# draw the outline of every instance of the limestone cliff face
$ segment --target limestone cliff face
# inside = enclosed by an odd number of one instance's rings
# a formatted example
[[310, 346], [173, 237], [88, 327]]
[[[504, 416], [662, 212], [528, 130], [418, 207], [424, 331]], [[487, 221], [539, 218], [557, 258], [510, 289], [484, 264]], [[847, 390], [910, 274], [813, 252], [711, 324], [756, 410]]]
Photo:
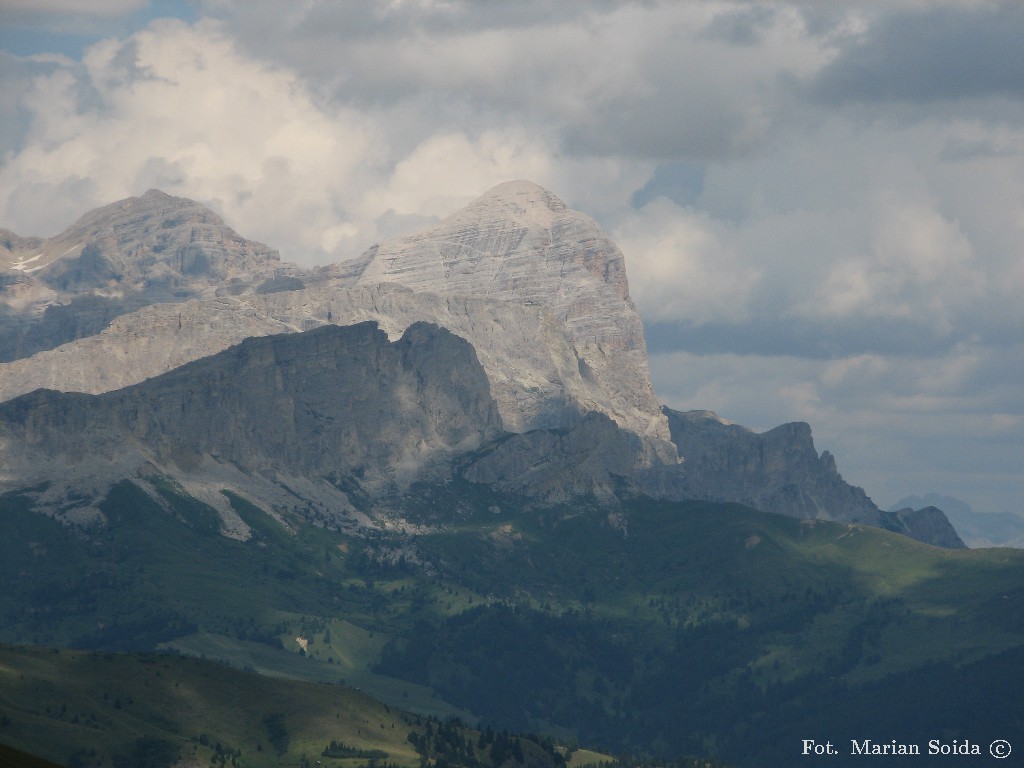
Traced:
[[520, 434], [504, 435], [463, 460], [461, 474], [466, 479], [491, 486], [501, 491], [535, 500], [562, 503], [583, 497], [613, 504], [621, 494], [635, 492], [634, 474], [642, 468], [640, 439], [633, 433], [620, 428], [604, 414], [592, 412], [574, 427], [560, 430], [536, 430]]
[[544, 307], [478, 297], [445, 296], [413, 291], [395, 283], [353, 288], [318, 286], [301, 290], [155, 305], [118, 317], [101, 333], [0, 366], [0, 402], [39, 388], [99, 394], [128, 386], [225, 349], [249, 337], [302, 331], [333, 324], [350, 324], [373, 319], [394, 340], [416, 321], [436, 323], [472, 343], [488, 378], [505, 427], [513, 431], [565, 427], [578, 422], [589, 410], [610, 413], [621, 396], [603, 379], [588, 373], [567, 331]]
[[38, 486], [65, 486], [66, 499], [84, 493], [78, 477], [91, 475], [96, 496], [119, 479], [157, 475], [188, 482], [188, 476], [205, 465], [225, 465], [237, 472], [234, 481], [218, 485], [246, 492], [252, 475], [275, 483], [294, 477], [371, 495], [410, 480], [435, 463], [442, 464], [499, 433], [501, 424], [485, 375], [470, 345], [444, 329], [421, 323], [414, 324], [393, 344], [372, 322], [344, 328], [330, 326], [305, 333], [254, 339], [141, 384], [99, 396], [38, 391], [0, 405], [0, 490]]
[[884, 528], [942, 546], [963, 546], [954, 533], [951, 539], [945, 530], [937, 540], [932, 535], [939, 527], [909, 526], [897, 516], [880, 510], [860, 488], [848, 484], [838, 472], [833, 456], [826, 451], [819, 455], [814, 446], [810, 426], [801, 422], [786, 424], [760, 434], [720, 418], [711, 411], [680, 412], [665, 408], [673, 440], [686, 462], [675, 468], [657, 468], [645, 474], [641, 484], [647, 492], [666, 498], [695, 498], [743, 503], [757, 509], [803, 518], [862, 524]]
[[197, 202], [151, 190], [139, 198], [129, 198], [88, 213], [60, 235], [50, 239], [20, 238], [8, 232], [0, 232], [0, 307], [7, 310], [0, 325], [0, 360], [12, 360], [99, 332], [115, 317], [146, 305], [161, 302], [179, 302], [191, 298], [252, 292], [279, 275], [282, 269], [277, 252], [261, 244], [244, 239], [224, 224], [221, 218]]
[[335, 279], [346, 284], [367, 285], [396, 282], [417, 291], [468, 296], [480, 296], [547, 308], [568, 330], [582, 375], [603, 382], [610, 399], [600, 408], [618, 424], [650, 440], [661, 461], [673, 461], [667, 426], [650, 383], [642, 324], [629, 295], [622, 253], [591, 218], [568, 208], [556, 195], [526, 180], [500, 184], [442, 222], [417, 234], [390, 240], [372, 248], [357, 261], [336, 267]]
[[[582, 495], [612, 501], [624, 491], [672, 499], [700, 498], [741, 502], [769, 512], [880, 526], [953, 547], [959, 541], [936, 516], [882, 513], [863, 492], [842, 480], [829, 453], [817, 454], [807, 424], [787, 424], [760, 435], [706, 413], [662, 411], [650, 386], [642, 325], [629, 296], [622, 254], [593, 221], [534, 183], [518, 181], [497, 186], [435, 227], [377, 245], [352, 262], [305, 273], [279, 262], [276, 252], [240, 237], [202, 205], [154, 191], [91, 212], [57, 238], [42, 241], [0, 231], [0, 361], [0, 382], [0, 460], [0, 489], [42, 486], [41, 502], [67, 510], [70, 491], [89, 498], [123, 477], [165, 474], [223, 513], [227, 529], [234, 525], [219, 488], [249, 489], [250, 496], [286, 506], [296, 498], [323, 518], [350, 507], [347, 490], [385, 487], [433, 467], [513, 493], [560, 502]], [[98, 398], [42, 393], [14, 399], [39, 388], [104, 395]], [[327, 350], [337, 340], [353, 354], [351, 367]], [[451, 461], [489, 438], [485, 450]]]
[[[90, 213], [58, 240], [97, 244], [84, 261], [70, 254], [37, 274], [66, 290], [105, 281], [115, 299], [83, 294], [66, 305], [50, 308], [19, 344], [18, 354], [30, 352], [33, 333], [50, 345], [60, 338], [73, 341], [0, 366], [0, 401], [39, 388], [99, 393], [127, 386], [224, 349], [250, 336], [307, 330], [321, 325], [376, 320], [394, 339], [416, 320], [437, 323], [471, 342], [485, 368], [505, 426], [514, 431], [572, 426], [594, 410], [643, 437], [640, 448], [647, 463], [676, 461], [666, 424], [650, 384], [641, 323], [628, 296], [621, 254], [590, 218], [570, 210], [551, 193], [525, 181], [500, 185], [437, 227], [372, 248], [360, 261], [298, 276], [276, 262], [276, 254], [238, 237], [202, 206], [155, 192]], [[133, 307], [161, 297], [181, 303]], [[173, 296], [158, 294], [162, 287], [173, 286]], [[11, 280], [30, 279], [18, 271]]]

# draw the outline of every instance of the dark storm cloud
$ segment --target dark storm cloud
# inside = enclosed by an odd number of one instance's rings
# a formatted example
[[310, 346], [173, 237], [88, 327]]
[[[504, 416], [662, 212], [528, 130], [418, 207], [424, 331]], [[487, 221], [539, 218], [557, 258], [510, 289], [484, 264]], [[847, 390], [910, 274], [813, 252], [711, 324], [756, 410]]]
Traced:
[[947, 7], [879, 16], [861, 41], [845, 50], [818, 74], [809, 89], [812, 97], [825, 103], [864, 102], [897, 102], [925, 103], [992, 96], [1024, 98], [1024, 4], [1007, 3], [997, 7], [969, 8]]

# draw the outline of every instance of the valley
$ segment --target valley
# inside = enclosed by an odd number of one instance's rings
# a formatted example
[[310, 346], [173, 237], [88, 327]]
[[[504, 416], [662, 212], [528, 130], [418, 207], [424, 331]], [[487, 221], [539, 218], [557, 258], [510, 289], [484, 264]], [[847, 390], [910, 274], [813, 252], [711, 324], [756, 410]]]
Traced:
[[[980, 730], [1017, 728], [1021, 706], [1007, 674], [1021, 664], [1023, 553], [1008, 550], [954, 551], [938, 549], [875, 528], [796, 520], [729, 504], [628, 502], [613, 517], [597, 503], [548, 507], [511, 503], [480, 486], [422, 488], [394, 502], [421, 533], [382, 533], [367, 537], [329, 531], [295, 520], [292, 532], [237, 497], [230, 500], [254, 533], [247, 542], [211, 535], [215, 511], [169, 488], [162, 490], [170, 512], [130, 483], [117, 486], [101, 506], [110, 524], [83, 537], [24, 508], [24, 498], [4, 496], [3, 642], [110, 652], [156, 650], [224, 662], [255, 677], [334, 684], [343, 681], [395, 708], [552, 736], [614, 754], [712, 755], [739, 765], [784, 764], [801, 732], [881, 733], [898, 721], [922, 738], [935, 730], [976, 739]], [[977, 698], [968, 710], [961, 705], [966, 688]], [[243, 740], [225, 731], [218, 739], [241, 746]]]

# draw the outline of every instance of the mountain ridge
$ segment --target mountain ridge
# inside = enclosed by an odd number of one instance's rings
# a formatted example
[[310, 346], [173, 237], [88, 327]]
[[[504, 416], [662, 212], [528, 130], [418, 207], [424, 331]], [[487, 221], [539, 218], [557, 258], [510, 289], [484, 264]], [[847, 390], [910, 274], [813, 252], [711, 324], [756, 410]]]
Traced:
[[0, 361], [16, 360], [101, 331], [112, 319], [153, 303], [183, 301], [189, 298], [245, 293], [291, 269], [282, 265], [277, 251], [241, 237], [211, 210], [194, 201], [151, 190], [139, 197], [127, 198], [86, 213], [63, 232], [49, 239], [5, 237], [0, 248]]
[[654, 468], [644, 475], [644, 488], [654, 496], [677, 499], [694, 498], [741, 503], [766, 512], [779, 512], [807, 519], [822, 519], [873, 526], [905, 534], [923, 541], [951, 548], [966, 547], [942, 513], [915, 517], [911, 523], [897, 514], [884, 512], [875, 505], [863, 490], [845, 482], [831, 453], [824, 451], [819, 455], [814, 445], [810, 425], [804, 422], [791, 422], [759, 434], [708, 411], [679, 412], [665, 407], [674, 443], [686, 461], [677, 468]]
[[[20, 327], [21, 343], [37, 331], [38, 352], [0, 365], [0, 402], [42, 387], [63, 391], [110, 392], [159, 376], [191, 362], [219, 354], [252, 336], [303, 332], [372, 320], [395, 341], [418, 321], [445, 327], [470, 344], [482, 366], [504, 430], [520, 434], [464, 468], [466, 476], [551, 500], [594, 494], [611, 502], [620, 494], [647, 493], [666, 499], [701, 498], [741, 502], [766, 511], [874, 525], [909, 534], [912, 528], [899, 515], [882, 513], [861, 490], [845, 484], [830, 453], [817, 454], [807, 425], [783, 425], [760, 436], [709, 413], [687, 416], [688, 430], [680, 430], [680, 414], [660, 407], [650, 382], [642, 324], [630, 297], [622, 253], [589, 216], [570, 210], [560, 198], [532, 182], [518, 180], [498, 185], [433, 227], [375, 245], [356, 260], [306, 272], [280, 262], [278, 252], [245, 240], [199, 203], [153, 191], [91, 211], [58, 237], [32, 243], [31, 248], [79, 245], [28, 275], [9, 269], [3, 274], [44, 286], [65, 303], [7, 314], [6, 324]], [[192, 471], [209, 475], [189, 486], [228, 517], [231, 512], [210, 485], [219, 476], [237, 488], [240, 476], [202, 460]], [[937, 519], [918, 528], [918, 537], [959, 547], [957, 536]], [[328, 507], [335, 494], [308, 491]], [[754, 444], [771, 456], [751, 463]], [[4, 242], [24, 249], [27, 241], [11, 235]], [[277, 497], [272, 486], [259, 481], [259, 492]]]

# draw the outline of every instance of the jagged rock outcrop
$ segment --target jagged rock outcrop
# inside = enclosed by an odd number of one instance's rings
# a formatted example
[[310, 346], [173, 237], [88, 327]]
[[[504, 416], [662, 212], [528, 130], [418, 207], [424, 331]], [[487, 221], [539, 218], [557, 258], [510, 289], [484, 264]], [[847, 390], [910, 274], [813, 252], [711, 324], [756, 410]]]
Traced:
[[[351, 509], [350, 495], [382, 493], [411, 480], [436, 463], [443, 470], [452, 456], [472, 450], [499, 433], [502, 426], [482, 369], [471, 346], [445, 329], [420, 322], [409, 327], [400, 340], [393, 342], [372, 322], [343, 328], [330, 326], [307, 332], [254, 339], [135, 386], [102, 395], [71, 394], [40, 390], [0, 405], [0, 491], [33, 488], [55, 514], [77, 509], [77, 523], [89, 515], [79, 509], [102, 497], [111, 484], [122, 479], [164, 477], [188, 487], [193, 475], [214, 474], [213, 467], [224, 468], [211, 487], [233, 489], [250, 498], [260, 498], [260, 488], [273, 484], [290, 488], [295, 501], [320, 502], [320, 516], [336, 520]], [[293, 487], [319, 484], [320, 490], [305, 496]]]
[[896, 515], [881, 511], [862, 489], [846, 483], [837, 470], [834, 458], [827, 450], [819, 455], [813, 444], [810, 426], [801, 422], [786, 424], [760, 434], [720, 418], [711, 411], [680, 412], [665, 408], [673, 440], [685, 462], [677, 467], [655, 468], [644, 474], [641, 485], [648, 493], [665, 498], [693, 498], [744, 503], [756, 509], [804, 518], [864, 524], [899, 532], [938, 546], [964, 547], [947, 520], [943, 527], [934, 515], [909, 523]]
[[895, 514], [904, 526], [907, 534], [913, 538], [947, 548], [955, 549], [966, 548], [966, 544], [962, 540], [944, 512], [936, 507], [930, 506], [916, 510], [909, 508], [898, 510]]
[[252, 292], [293, 270], [280, 264], [278, 253], [264, 245], [244, 239], [224, 224], [220, 217], [194, 201], [151, 190], [140, 197], [123, 200], [88, 213], [53, 239], [21, 238], [7, 231], [0, 235], [0, 360], [14, 360], [101, 331], [115, 317], [149, 304]]
[[[168, 396], [175, 401], [185, 380], [162, 375], [190, 376], [205, 369], [195, 361], [222, 354], [245, 339], [371, 321], [399, 345], [425, 321], [452, 332], [473, 355], [495, 412], [492, 426], [471, 431], [481, 441], [501, 426], [510, 431], [459, 465], [465, 479], [536, 499], [559, 502], [582, 495], [610, 501], [622, 493], [646, 492], [659, 498], [733, 500], [770, 512], [879, 526], [948, 546], [962, 545], [941, 514], [903, 516], [881, 512], [862, 490], [844, 482], [830, 453], [817, 454], [807, 424], [788, 424], [759, 435], [705, 412], [661, 411], [650, 383], [642, 325], [629, 296], [622, 254], [592, 220], [531, 181], [501, 183], [433, 228], [378, 244], [353, 261], [307, 272], [280, 263], [276, 252], [239, 236], [198, 203], [153, 191], [89, 213], [58, 237], [45, 240], [0, 234], [0, 361], [0, 403], [38, 388], [110, 395], [95, 401], [37, 395], [39, 408], [48, 402], [76, 403], [91, 414], [113, 402], [131, 410], [133, 401], [116, 399], [152, 376], [181, 385]], [[72, 486], [96, 490], [145, 464], [164, 469], [173, 463], [175, 481], [229, 516], [218, 487], [248, 487], [279, 504], [283, 476], [322, 517], [349, 503], [345, 492], [325, 481], [327, 470], [294, 454], [301, 430], [281, 444], [265, 435], [268, 454], [238, 453], [240, 442], [224, 449], [205, 430], [212, 423], [237, 436], [237, 425], [186, 417], [167, 427], [178, 443], [153, 442], [157, 428], [123, 441], [117, 431], [67, 421], [69, 434], [80, 427], [99, 441], [94, 455], [74, 436], [60, 449], [54, 488], [41, 492], [53, 509]], [[395, 435], [384, 455], [370, 454], [379, 472], [363, 473], [360, 487], [417, 474], [440, 451], [413, 426], [406, 434], [386, 419], [380, 428]], [[25, 487], [47, 456], [7, 450], [0, 486]], [[103, 471], [91, 478], [96, 457], [108, 455]], [[410, 400], [395, 411], [416, 422]], [[355, 465], [338, 464], [337, 476], [356, 473]], [[364, 433], [339, 453], [347, 457]], [[197, 399], [181, 406], [185, 410], [205, 404]]]
[[582, 497], [613, 504], [624, 493], [635, 493], [634, 474], [642, 468], [640, 439], [633, 433], [620, 428], [604, 414], [592, 412], [574, 427], [558, 430], [536, 430], [524, 433], [505, 435], [484, 446], [463, 461], [462, 477], [473, 482], [489, 485], [503, 492], [552, 503], [561, 503]]
[[39, 388], [97, 393], [120, 389], [222, 350], [249, 337], [301, 331], [333, 323], [338, 325], [374, 320], [394, 339], [399, 338], [408, 326], [420, 320], [439, 324], [472, 343], [486, 372], [505, 427], [513, 431], [564, 427], [578, 422], [588, 411], [610, 412], [618, 396], [603, 379], [585, 373], [566, 329], [543, 307], [490, 299], [417, 293], [396, 283], [352, 288], [321, 286], [301, 290], [150, 306], [115, 319], [108, 328], [96, 335], [0, 366], [0, 402]]

